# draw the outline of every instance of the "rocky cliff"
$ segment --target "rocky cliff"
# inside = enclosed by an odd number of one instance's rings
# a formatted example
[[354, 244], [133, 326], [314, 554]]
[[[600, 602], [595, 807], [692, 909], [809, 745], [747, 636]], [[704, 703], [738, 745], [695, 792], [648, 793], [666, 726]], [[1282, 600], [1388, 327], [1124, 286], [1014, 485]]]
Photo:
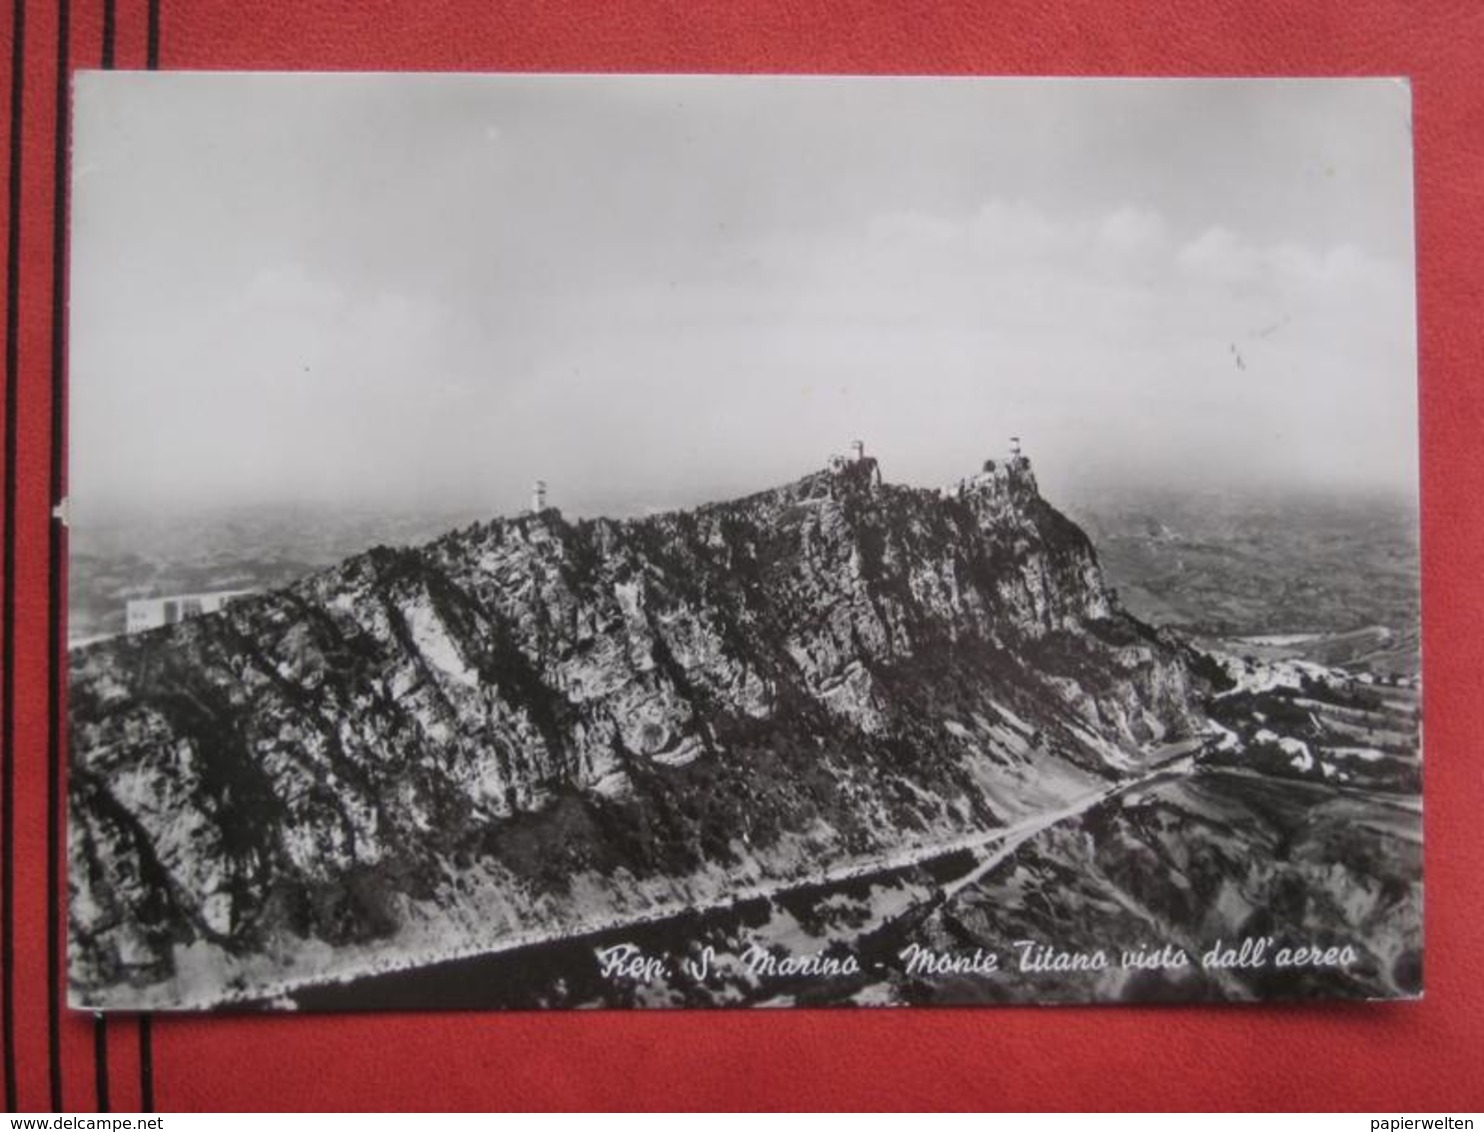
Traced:
[[1029, 463], [1016, 457], [939, 492], [883, 483], [873, 460], [849, 463], [747, 498], [637, 520], [567, 520], [554, 509], [478, 524], [414, 549], [378, 548], [284, 589], [242, 600], [223, 612], [74, 652], [70, 685], [71, 981], [78, 1006], [206, 1005], [315, 979], [338, 978], [625, 922], [905, 855], [997, 828], [1138, 770], [1164, 746], [1204, 728], [1188, 656], [1116, 607], [1085, 534], [1040, 497]]

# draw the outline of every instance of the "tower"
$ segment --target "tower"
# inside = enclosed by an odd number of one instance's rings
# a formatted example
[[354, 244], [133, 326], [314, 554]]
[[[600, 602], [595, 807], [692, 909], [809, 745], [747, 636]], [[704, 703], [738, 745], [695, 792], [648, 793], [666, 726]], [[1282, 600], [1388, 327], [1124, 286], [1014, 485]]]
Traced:
[[853, 440], [850, 445], [851, 456], [852, 462], [860, 462], [864, 457], [864, 443], [860, 440]]
[[1021, 439], [1017, 436], [1012, 436], [1010, 439], [1012, 457], [1018, 458], [1022, 455], [1021, 448]]
[[546, 481], [537, 479], [534, 483], [531, 500], [531, 511], [538, 514], [546, 508]]

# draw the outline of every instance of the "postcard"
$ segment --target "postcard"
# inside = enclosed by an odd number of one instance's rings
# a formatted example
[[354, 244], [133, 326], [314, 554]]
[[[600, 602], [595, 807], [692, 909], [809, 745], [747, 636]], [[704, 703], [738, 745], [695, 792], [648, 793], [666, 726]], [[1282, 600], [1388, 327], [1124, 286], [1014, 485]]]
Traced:
[[307, 1010], [935, 1005], [1416, 998], [1423, 986], [1417, 395], [1410, 93], [1402, 80], [1096, 80], [743, 76], [194, 74], [80, 73], [74, 92], [69, 340], [68, 971], [71, 1005], [88, 1010]]

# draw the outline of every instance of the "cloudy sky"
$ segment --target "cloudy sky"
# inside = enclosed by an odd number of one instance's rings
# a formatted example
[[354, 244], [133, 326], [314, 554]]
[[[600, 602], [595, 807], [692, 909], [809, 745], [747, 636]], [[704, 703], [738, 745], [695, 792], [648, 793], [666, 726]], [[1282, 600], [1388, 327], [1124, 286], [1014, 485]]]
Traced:
[[604, 77], [272, 76], [119, 73], [79, 75], [76, 88], [71, 293], [71, 491], [80, 508], [129, 503], [164, 512], [213, 504], [299, 502], [518, 509], [539, 475], [557, 504], [578, 514], [680, 504], [794, 478], [861, 436], [893, 480], [936, 485], [965, 474], [1019, 433], [1051, 493], [1108, 485], [1411, 492], [1417, 466], [1409, 94], [1393, 81], [1176, 82]]

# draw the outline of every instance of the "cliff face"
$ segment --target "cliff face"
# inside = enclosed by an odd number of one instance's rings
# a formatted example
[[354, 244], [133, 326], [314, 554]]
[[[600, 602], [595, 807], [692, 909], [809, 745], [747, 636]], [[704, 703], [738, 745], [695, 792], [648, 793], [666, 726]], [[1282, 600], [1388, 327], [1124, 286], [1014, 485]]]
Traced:
[[554, 510], [476, 525], [415, 549], [376, 549], [282, 590], [243, 600], [221, 613], [75, 652], [70, 683], [71, 978], [78, 1005], [206, 1004], [286, 980], [346, 976], [390, 957], [402, 964], [657, 914], [994, 829], [1136, 770], [1154, 749], [1203, 727], [1186, 662], [1176, 648], [1116, 608], [1083, 532], [1043, 500], [1024, 460], [991, 468], [942, 493], [884, 484], [869, 459], [743, 499], [634, 521], [566, 521]]

